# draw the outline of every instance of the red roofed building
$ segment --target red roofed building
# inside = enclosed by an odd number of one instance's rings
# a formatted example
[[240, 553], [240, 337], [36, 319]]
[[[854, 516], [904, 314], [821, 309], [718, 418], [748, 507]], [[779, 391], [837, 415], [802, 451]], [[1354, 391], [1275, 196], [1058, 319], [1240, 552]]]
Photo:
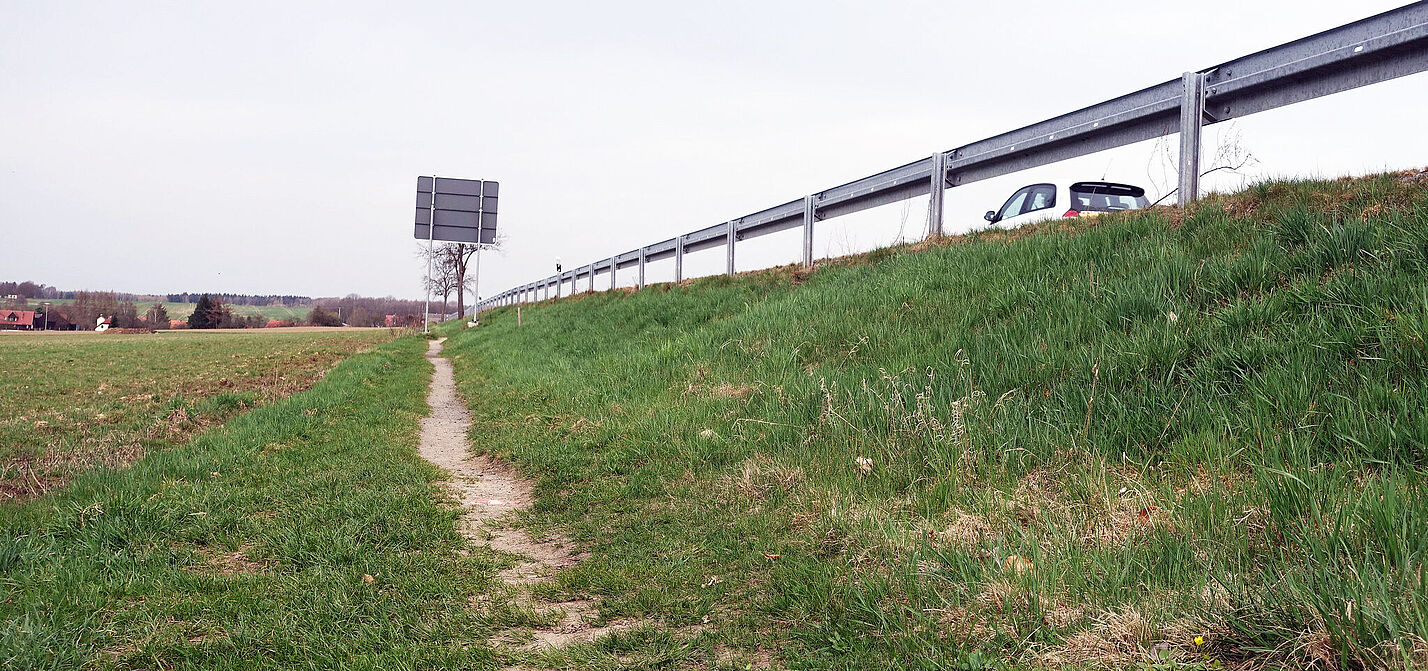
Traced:
[[0, 310], [0, 329], [13, 330], [33, 330], [35, 323], [35, 313], [32, 311], [10, 310]]

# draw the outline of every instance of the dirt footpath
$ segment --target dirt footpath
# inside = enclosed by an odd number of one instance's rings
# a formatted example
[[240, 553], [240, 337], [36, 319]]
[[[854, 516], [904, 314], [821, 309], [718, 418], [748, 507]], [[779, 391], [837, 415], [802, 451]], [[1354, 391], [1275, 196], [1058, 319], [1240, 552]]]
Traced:
[[[468, 455], [467, 437], [471, 424], [469, 412], [456, 393], [452, 363], [440, 355], [445, 338], [431, 342], [426, 357], [436, 367], [427, 400], [433, 411], [422, 422], [420, 456], [452, 473], [449, 487], [464, 509], [459, 530], [474, 544], [520, 557], [516, 566], [501, 573], [501, 578], [517, 591], [518, 602], [550, 615], [557, 623], [547, 628], [532, 630], [530, 640], [520, 647], [562, 646], [574, 642], [589, 641], [622, 627], [617, 624], [601, 627], [589, 626], [599, 610], [595, 602], [582, 600], [559, 603], [542, 602], [530, 596], [530, 586], [553, 579], [559, 571], [574, 565], [582, 558], [567, 539], [556, 537], [538, 540], [511, 525], [511, 512], [528, 508], [533, 502], [533, 482], [520, 476], [509, 464], [483, 455]], [[516, 632], [499, 636], [494, 642], [520, 644], [528, 638]]]

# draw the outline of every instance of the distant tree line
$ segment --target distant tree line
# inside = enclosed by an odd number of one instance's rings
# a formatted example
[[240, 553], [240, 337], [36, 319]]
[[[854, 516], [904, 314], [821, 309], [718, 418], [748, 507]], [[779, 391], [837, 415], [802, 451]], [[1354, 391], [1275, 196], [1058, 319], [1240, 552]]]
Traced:
[[[414, 300], [400, 299], [390, 296], [380, 298], [362, 297], [354, 293], [342, 298], [330, 297], [313, 299], [314, 309], [308, 316], [308, 322], [317, 325], [386, 326], [386, 315], [395, 315], [400, 323], [407, 324], [413, 317], [419, 322], [424, 302]], [[320, 318], [332, 323], [320, 323]]]
[[[287, 295], [260, 295], [225, 293], [201, 293], [139, 294], [120, 292], [106, 292], [113, 294], [119, 301], [144, 302], [196, 303], [205, 294], [227, 305], [303, 307], [312, 305], [312, 298], [307, 296]], [[78, 291], [67, 291], [31, 281], [0, 281], [0, 297], [15, 295], [23, 299], [53, 300], [58, 299], [75, 299]]]
[[109, 318], [111, 327], [124, 328], [169, 328], [166, 315], [162, 323], [150, 322], [138, 314], [135, 303], [121, 299], [118, 294], [111, 292], [76, 291], [71, 293], [72, 302], [63, 304], [51, 304], [47, 306], [36, 306], [36, 312], [45, 315], [44, 320], [50, 324], [52, 328], [60, 324], [86, 330], [94, 328], [99, 317]]
[[[69, 300], [73, 302], [48, 306], [51, 314], [64, 319], [81, 329], [91, 329], [100, 315], [111, 318], [111, 326], [119, 328], [254, 328], [298, 325], [379, 327], [388, 325], [387, 315], [392, 315], [395, 325], [408, 325], [421, 322], [422, 302], [389, 296], [377, 298], [350, 294], [344, 297], [314, 298], [290, 295], [212, 294], [180, 293], [153, 295], [98, 291], [66, 291], [30, 281], [18, 282], [0, 282], [0, 298], [16, 294], [18, 300], [0, 301], [5, 307], [26, 308], [28, 300]], [[258, 306], [313, 307], [302, 321], [275, 320], [261, 315], [235, 313], [232, 305]], [[195, 308], [186, 321], [174, 323], [162, 302], [194, 304]]]
[[204, 296], [208, 296], [212, 299], [217, 299], [228, 305], [303, 307], [312, 305], [312, 298], [306, 296], [284, 295], [259, 295], [220, 293], [195, 293], [185, 292], [164, 295], [164, 301], [178, 303], [196, 303]]
[[10, 282], [0, 282], [0, 297], [16, 295], [23, 299], [38, 299], [47, 300], [61, 298], [73, 298], [73, 292], [63, 292], [54, 287], [29, 281], [17, 282]]
[[261, 315], [246, 315], [234, 313], [232, 309], [218, 298], [203, 293], [195, 304], [195, 308], [186, 321], [188, 328], [195, 329], [234, 328], [258, 328], [267, 326], [269, 319]]

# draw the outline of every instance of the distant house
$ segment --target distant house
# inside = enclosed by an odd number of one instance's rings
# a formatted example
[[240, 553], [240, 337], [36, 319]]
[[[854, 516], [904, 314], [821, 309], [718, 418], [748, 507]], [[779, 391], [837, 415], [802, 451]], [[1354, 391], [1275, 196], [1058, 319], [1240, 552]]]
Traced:
[[35, 325], [35, 313], [32, 311], [10, 310], [0, 310], [0, 329], [9, 330], [33, 330]]
[[52, 306], [41, 317], [45, 330], [60, 330], [62, 331], [75, 330], [75, 325], [68, 316], [61, 311], [58, 306]]

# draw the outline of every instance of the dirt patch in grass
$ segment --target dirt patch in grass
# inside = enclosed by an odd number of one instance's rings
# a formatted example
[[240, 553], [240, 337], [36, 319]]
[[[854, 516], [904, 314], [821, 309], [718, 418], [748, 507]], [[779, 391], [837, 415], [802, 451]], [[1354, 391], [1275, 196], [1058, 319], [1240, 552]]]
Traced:
[[248, 555], [251, 545], [246, 544], [231, 552], [204, 549], [199, 552], [206, 559], [205, 564], [187, 568], [191, 572], [210, 574], [217, 574], [231, 576], [263, 573], [268, 569], [263, 563], [252, 560]]

